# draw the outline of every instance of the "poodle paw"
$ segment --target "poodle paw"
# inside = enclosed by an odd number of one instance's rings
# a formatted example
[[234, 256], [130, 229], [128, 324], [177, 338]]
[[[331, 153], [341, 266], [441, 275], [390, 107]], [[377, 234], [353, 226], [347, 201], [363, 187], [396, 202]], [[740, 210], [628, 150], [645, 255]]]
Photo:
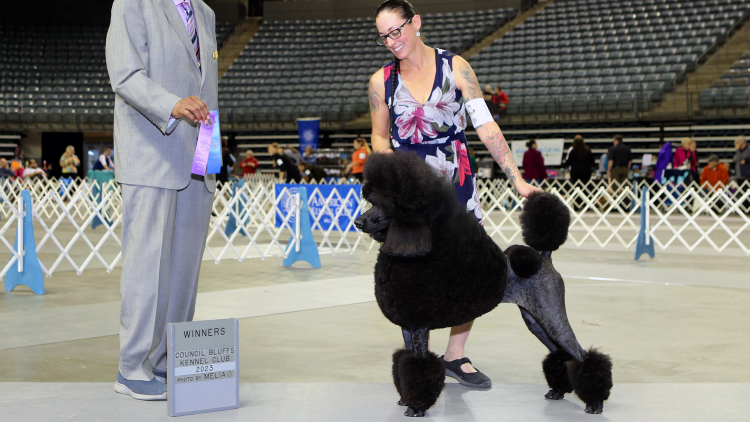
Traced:
[[402, 400], [404, 399], [399, 399], [399, 402], [398, 400], [397, 405], [402, 406], [406, 406], [406, 403]]
[[594, 403], [586, 404], [586, 407], [585, 412], [591, 414], [601, 414], [603, 410], [603, 402], [596, 402], [598, 403]]
[[423, 417], [425, 416], [425, 412], [424, 410], [420, 410], [418, 411], [411, 407], [408, 407], [404, 415], [408, 417]]
[[547, 399], [554, 400], [560, 400], [564, 398], [564, 392], [562, 392], [554, 390], [550, 390], [549, 392], [545, 394], [545, 398]]

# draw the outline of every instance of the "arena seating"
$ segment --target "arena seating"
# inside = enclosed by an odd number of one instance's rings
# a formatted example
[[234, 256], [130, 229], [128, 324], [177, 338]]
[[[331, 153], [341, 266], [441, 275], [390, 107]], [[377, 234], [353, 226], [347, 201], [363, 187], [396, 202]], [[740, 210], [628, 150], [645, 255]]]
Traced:
[[664, 92], [668, 92], [712, 52], [738, 26], [748, 17], [749, 2], [741, 0], [711, 0], [707, 1], [651, 0], [557, 0], [473, 57], [471, 61], [481, 84], [500, 85], [511, 98], [508, 114], [646, 111], [652, 102], [661, 101]]
[[[292, 121], [298, 117], [319, 116], [328, 121], [336, 120], [347, 121], [368, 110], [366, 88], [370, 75], [392, 58], [388, 50], [375, 44], [376, 31], [371, 17], [335, 20], [280, 21], [266, 21], [220, 82], [220, 106], [222, 110], [231, 110], [232, 121], [246, 123]], [[422, 31], [429, 45], [448, 49], [458, 54], [514, 17], [516, 13], [511, 9], [492, 10], [423, 15], [424, 27]]]
[[[92, 24], [61, 25], [38, 23], [16, 23], [0, 22], [0, 121], [35, 123], [47, 123], [92, 124], [113, 122], [113, 95], [106, 67], [104, 47], [108, 23]], [[218, 23], [217, 28], [217, 41], [222, 44], [235, 26], [230, 23]]]
[[750, 94], [750, 49], [742, 55], [740, 60], [735, 61], [731, 68], [724, 72], [720, 79], [715, 80], [710, 87], [702, 92], [698, 98], [700, 107], [708, 109], [713, 108], [747, 108]]

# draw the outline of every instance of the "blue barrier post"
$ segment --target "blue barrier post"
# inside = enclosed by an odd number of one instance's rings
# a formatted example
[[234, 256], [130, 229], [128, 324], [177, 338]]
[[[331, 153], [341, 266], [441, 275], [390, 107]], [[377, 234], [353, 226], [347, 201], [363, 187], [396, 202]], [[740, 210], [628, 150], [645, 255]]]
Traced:
[[[112, 189], [111, 186], [106, 190], [105, 187], [109, 181], [114, 179], [114, 171], [98, 170], [90, 170], [87, 177], [93, 182], [95, 182], [93, 187], [94, 203], [98, 205], [101, 204], [107, 190]], [[98, 226], [103, 224], [102, 220], [97, 215], [92, 219], [91, 228], [94, 229]], [[105, 218], [106, 225], [112, 225], [111, 221]], [[104, 209], [100, 209], [100, 213], [103, 216]]]
[[287, 257], [284, 258], [283, 265], [289, 266], [298, 261], [303, 261], [307, 262], [314, 268], [320, 268], [321, 266], [317, 245], [314, 240], [312, 234], [306, 189], [302, 188], [298, 190], [299, 199], [298, 206], [294, 208], [296, 209], [295, 222], [295, 231], [298, 237], [297, 243], [292, 236], [287, 245]]
[[[244, 180], [240, 180], [233, 184], [233, 198], [236, 198], [234, 208], [235, 213], [240, 217], [245, 216], [243, 220], [246, 225], [249, 220], [248, 212], [246, 208], [246, 200], [244, 196], [240, 191], [244, 184]], [[235, 215], [231, 211], [225, 228], [225, 235], [230, 236], [236, 230], [237, 226]], [[239, 234], [247, 236], [245, 229], [241, 227]], [[236, 197], [239, 195], [239, 198]]]
[[653, 239], [650, 233], [649, 210], [649, 195], [647, 187], [642, 187], [642, 201], [640, 211], [640, 224], [635, 253], [635, 260], [638, 260], [642, 254], [647, 253], [652, 258], [654, 258], [655, 254], [654, 250]]
[[5, 290], [9, 292], [19, 285], [26, 285], [36, 294], [41, 295], [45, 294], [43, 274], [37, 255], [36, 250], [33, 228], [33, 215], [29, 190], [23, 190], [21, 193], [21, 200], [19, 203], [19, 212], [20, 212], [18, 228], [14, 245], [14, 249], [18, 251], [19, 257], [16, 265], [11, 265], [5, 277]]

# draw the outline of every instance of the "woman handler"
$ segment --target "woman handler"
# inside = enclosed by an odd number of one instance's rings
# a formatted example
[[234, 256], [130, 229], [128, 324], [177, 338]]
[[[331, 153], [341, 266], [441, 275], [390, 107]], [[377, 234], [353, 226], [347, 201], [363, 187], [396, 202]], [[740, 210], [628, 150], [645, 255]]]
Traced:
[[[469, 163], [467, 142], [463, 132], [467, 125], [467, 110], [480, 138], [520, 195], [525, 197], [539, 189], [531, 186], [523, 180], [500, 129], [493, 119], [484, 101], [481, 88], [471, 67], [464, 59], [449, 52], [426, 46], [420, 37], [421, 18], [407, 0], [387, 0], [376, 10], [377, 43], [389, 49], [395, 56], [394, 61], [375, 73], [369, 82], [369, 98], [372, 122], [372, 147], [375, 152], [390, 152], [394, 149], [415, 152], [447, 179], [453, 181], [458, 202], [466, 205], [467, 212], [473, 212], [481, 224], [483, 216], [474, 172]], [[491, 386], [490, 378], [473, 368], [469, 359], [464, 356], [464, 349], [473, 321], [458, 327], [453, 326], [444, 358], [447, 375], [455, 378], [465, 386], [482, 388]]]

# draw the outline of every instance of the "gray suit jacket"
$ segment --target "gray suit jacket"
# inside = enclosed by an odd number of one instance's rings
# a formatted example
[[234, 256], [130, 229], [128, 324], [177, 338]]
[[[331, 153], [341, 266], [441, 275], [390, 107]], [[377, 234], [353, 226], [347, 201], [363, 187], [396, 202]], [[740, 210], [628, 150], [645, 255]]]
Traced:
[[[218, 65], [215, 32], [215, 13], [201, 0], [191, 0], [199, 37], [201, 62], [200, 66], [184, 23], [172, 0], [114, 0], [106, 45], [106, 58], [109, 75], [115, 95], [114, 132], [116, 178], [119, 183], [180, 190], [188, 186], [200, 126], [185, 118], [169, 123], [172, 111], [177, 102], [184, 98], [195, 95], [203, 100], [210, 110], [218, 110]], [[215, 191], [215, 175], [207, 175], [205, 184], [210, 192]]]

